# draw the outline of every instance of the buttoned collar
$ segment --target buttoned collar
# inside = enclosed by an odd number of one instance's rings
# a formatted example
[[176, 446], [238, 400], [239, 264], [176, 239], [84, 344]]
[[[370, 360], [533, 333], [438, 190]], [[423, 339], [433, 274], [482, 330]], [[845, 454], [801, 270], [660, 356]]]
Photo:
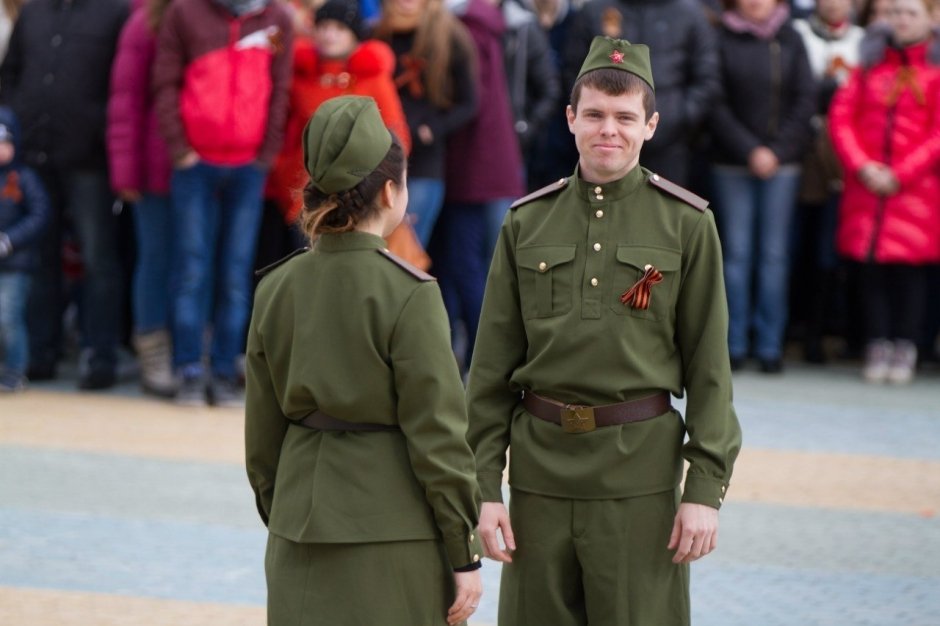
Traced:
[[592, 203], [615, 201], [631, 195], [646, 179], [646, 175], [639, 163], [621, 179], [606, 183], [591, 183], [580, 178], [580, 165], [576, 167], [575, 173], [573, 177], [575, 190], [578, 197]]
[[315, 244], [315, 251], [332, 252], [358, 250], [383, 249], [387, 247], [386, 241], [382, 238], [376, 235], [359, 231], [350, 231], [339, 233], [328, 233], [320, 235]]

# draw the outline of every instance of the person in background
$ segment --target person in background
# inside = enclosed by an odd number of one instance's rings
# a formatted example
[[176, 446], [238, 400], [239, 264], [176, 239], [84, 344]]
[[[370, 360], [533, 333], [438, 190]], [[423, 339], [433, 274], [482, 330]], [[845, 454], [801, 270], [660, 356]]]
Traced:
[[865, 28], [875, 25], [884, 25], [888, 27], [891, 0], [861, 0], [856, 23]]
[[364, 35], [363, 23], [356, 0], [330, 0], [316, 10], [312, 39], [296, 39], [294, 50], [294, 62], [284, 143], [267, 180], [265, 196], [276, 204], [281, 222], [291, 229], [288, 250], [281, 250], [284, 254], [303, 245], [304, 239], [297, 222], [302, 206], [302, 190], [307, 177], [304, 167], [302, 133], [309, 118], [324, 101], [342, 95], [362, 95], [374, 98], [385, 122], [397, 136], [407, 152], [410, 148], [410, 133], [392, 76], [396, 59], [386, 43], [374, 40], [361, 41]]
[[817, 87], [817, 109], [812, 121], [814, 137], [803, 163], [800, 202], [799, 251], [793, 273], [795, 280], [792, 285], [794, 316], [802, 315], [804, 323], [803, 344], [805, 361], [822, 364], [826, 359], [822, 339], [827, 326], [833, 322], [834, 311], [845, 307], [835, 307], [836, 299], [845, 300], [842, 281], [838, 280], [838, 257], [835, 247], [835, 235], [839, 201], [842, 188], [842, 172], [829, 139], [828, 110], [835, 91], [847, 81], [851, 71], [858, 63], [860, 46], [865, 30], [851, 22], [852, 0], [817, 0], [816, 11], [806, 19], [795, 20], [792, 24], [803, 39]]
[[789, 23], [789, 6], [776, 0], [726, 0], [719, 37], [722, 80], [720, 94], [711, 116], [713, 179], [717, 219], [724, 255], [724, 271], [730, 317], [728, 342], [732, 369], [740, 369], [749, 355], [755, 354], [764, 373], [782, 372], [782, 350], [787, 321], [788, 288], [792, 223], [800, 181], [800, 165], [810, 138], [810, 121], [816, 110], [816, 88], [802, 39]]
[[171, 165], [167, 147], [158, 130], [151, 87], [151, 77], [157, 46], [157, 33], [170, 0], [142, 0], [136, 2], [134, 11], [122, 31], [112, 70], [106, 134], [111, 187], [121, 200], [132, 205], [136, 248], [136, 262], [132, 284], [133, 342], [140, 367], [141, 384], [144, 391], [162, 397], [173, 397], [177, 386], [172, 369], [170, 266], [174, 253], [169, 188]]
[[23, 133], [19, 144], [23, 162], [37, 171], [51, 200], [50, 222], [39, 243], [39, 265], [32, 283], [29, 302], [30, 352], [29, 378], [33, 381], [54, 379], [63, 347], [62, 334], [64, 303], [62, 241], [70, 228], [78, 241], [83, 268], [80, 299], [81, 351], [78, 386], [85, 390], [110, 388], [116, 381], [117, 351], [125, 332], [125, 278], [119, 246], [120, 221], [109, 185], [105, 133], [111, 67], [120, 33], [130, 11], [126, 0], [32, 0], [24, 5], [16, 22], [0, 72], [0, 102], [10, 105], [16, 113]]
[[[266, 173], [281, 147], [288, 104], [291, 70], [292, 24], [290, 15], [280, 2], [265, 0], [175, 0], [166, 11], [158, 37], [158, 49], [153, 70], [153, 88], [160, 129], [175, 167], [171, 176], [171, 202], [175, 247], [173, 326], [174, 365], [181, 382], [175, 402], [190, 406], [239, 406], [241, 402], [236, 361], [243, 350], [250, 305], [251, 273], [262, 210], [262, 195]], [[209, 355], [203, 353], [208, 329], [212, 331]]]
[[845, 169], [845, 187], [840, 208], [837, 242], [839, 253], [859, 264], [865, 292], [861, 305], [868, 337], [863, 375], [868, 382], [905, 384], [913, 380], [917, 359], [917, 342], [923, 329], [929, 265], [940, 262], [940, 59], [940, 42], [932, 31], [932, 0], [892, 0], [889, 18], [891, 30], [882, 37], [880, 48], [870, 45], [863, 49], [860, 66], [852, 75], [845, 87], [836, 93], [830, 111], [831, 134], [835, 149]]
[[[557, 112], [561, 93], [559, 68], [553, 59], [554, 54], [550, 46], [548, 36], [539, 23], [536, 15], [517, 0], [506, 0], [501, 4], [506, 28], [503, 52], [515, 128], [527, 175], [535, 156], [535, 147], [538, 137], [547, 129], [553, 113]], [[499, 219], [490, 223], [491, 234], [490, 257], [502, 220], [502, 213]]]
[[0, 106], [0, 351], [3, 355], [0, 365], [0, 394], [25, 390], [27, 382], [26, 373], [29, 360], [29, 341], [26, 316], [26, 306], [33, 273], [39, 261], [37, 245], [43, 230], [48, 224], [50, 210], [47, 196], [38, 175], [30, 168], [21, 164], [17, 154], [18, 127], [14, 112], [8, 107]]
[[435, 228], [430, 249], [435, 274], [438, 278], [452, 327], [455, 331], [462, 325], [466, 335], [465, 350], [458, 349], [458, 362], [468, 368], [477, 329], [488, 268], [499, 227], [509, 205], [524, 191], [522, 158], [515, 130], [503, 55], [503, 40], [505, 25], [501, 8], [492, 0], [470, 0], [458, 15], [473, 39], [479, 66], [477, 90], [479, 106], [475, 117], [448, 138], [445, 161], [445, 202]]
[[[576, 147], [571, 140], [563, 107], [557, 107], [548, 115], [543, 132], [534, 134], [525, 139], [529, 144], [526, 166], [528, 191], [536, 190], [569, 174], [578, 157]], [[561, 81], [563, 66], [563, 54], [569, 30], [577, 11], [569, 0], [519, 0], [521, 6], [535, 14], [537, 24], [546, 36], [549, 44], [549, 58], [559, 82], [559, 100], [567, 88]], [[507, 0], [507, 6], [511, 6], [514, 0]]]
[[448, 137], [471, 120], [477, 111], [478, 104], [475, 51], [473, 42], [466, 28], [444, 5], [443, 0], [385, 0], [381, 15], [373, 30], [373, 37], [389, 44], [396, 56], [395, 81], [413, 140], [409, 164], [409, 217], [422, 246], [427, 247], [444, 200], [445, 186], [445, 154]]
[[564, 89], [570, 89], [593, 36], [601, 35], [626, 39], [634, 43], [649, 45], [657, 91], [657, 100], [662, 121], [655, 136], [644, 149], [644, 166], [680, 185], [688, 185], [690, 181], [691, 142], [708, 113], [719, 88], [719, 72], [714, 31], [699, 0], [589, 0], [580, 10], [571, 26], [565, 51]]
[[303, 228], [313, 245], [268, 269], [258, 286], [248, 339], [245, 435], [247, 471], [261, 518], [270, 533], [265, 561], [269, 626], [358, 625], [403, 626], [461, 624], [476, 610], [482, 592], [480, 540], [476, 530], [480, 493], [475, 480], [473, 457], [466, 440], [467, 420], [461, 381], [449, 347], [448, 324], [435, 280], [387, 251], [385, 239], [404, 217], [408, 198], [405, 154], [397, 138], [384, 124], [373, 98], [343, 95], [323, 102], [303, 131], [304, 165], [309, 177], [304, 189]]

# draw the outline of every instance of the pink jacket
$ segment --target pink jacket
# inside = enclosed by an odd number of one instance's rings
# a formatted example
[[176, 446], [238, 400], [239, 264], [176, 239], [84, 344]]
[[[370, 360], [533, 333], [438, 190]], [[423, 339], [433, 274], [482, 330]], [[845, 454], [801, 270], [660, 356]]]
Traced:
[[142, 2], [136, 2], [135, 9], [122, 30], [112, 70], [106, 136], [111, 184], [114, 191], [129, 190], [159, 194], [168, 194], [171, 171], [171, 163], [167, 147], [159, 132], [151, 89], [151, 73], [156, 51], [156, 35], [147, 25], [147, 12]]
[[[845, 187], [841, 202], [837, 241], [839, 251], [851, 259], [862, 261], [871, 259], [879, 263], [923, 264], [940, 261], [940, 66], [934, 56], [940, 57], [940, 48], [928, 50], [939, 44], [935, 41], [908, 47], [902, 51], [886, 46], [882, 59], [869, 68], [856, 70], [846, 85], [836, 93], [830, 109], [830, 129], [835, 149], [845, 168]], [[858, 171], [869, 161], [887, 163], [894, 172], [901, 187], [895, 195], [881, 198], [866, 189], [859, 180]]]

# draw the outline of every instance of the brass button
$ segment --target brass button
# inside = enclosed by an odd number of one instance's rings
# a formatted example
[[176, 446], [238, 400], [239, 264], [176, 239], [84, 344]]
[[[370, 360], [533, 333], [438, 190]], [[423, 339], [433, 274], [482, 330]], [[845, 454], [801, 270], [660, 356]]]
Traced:
[[592, 278], [590, 281], [591, 285], [595, 287], [598, 286], [599, 282], [597, 278]]
[[469, 542], [473, 542], [475, 538], [474, 534], [472, 532], [469, 536]]
[[480, 558], [479, 554], [474, 554], [472, 558], [472, 560], [474, 563], [479, 562]]
[[600, 186], [596, 186], [593, 191], [597, 194], [601, 194], [602, 193], [602, 189]]
[[602, 249], [602, 247], [600, 243], [596, 243], [593, 245], [593, 249], [598, 252]]
[[604, 196], [602, 195], [597, 195], [597, 200], [603, 200], [604, 198]]
[[547, 263], [543, 261], [544, 262], [540, 262], [538, 266], [538, 270], [541, 272], [545, 272], [548, 268]]
[[604, 211], [602, 210], [597, 210], [595, 214], [596, 217], [598, 218], [602, 218], [604, 215]]
[[723, 486], [721, 486], [721, 492], [724, 493], [726, 492], [726, 488], [723, 484]]
[[659, 175], [657, 174], [653, 174], [651, 178], [652, 178], [653, 181], [659, 181], [660, 179]]
[[567, 179], [563, 177], [558, 180], [556, 184], [560, 186], [565, 184], [566, 180]]

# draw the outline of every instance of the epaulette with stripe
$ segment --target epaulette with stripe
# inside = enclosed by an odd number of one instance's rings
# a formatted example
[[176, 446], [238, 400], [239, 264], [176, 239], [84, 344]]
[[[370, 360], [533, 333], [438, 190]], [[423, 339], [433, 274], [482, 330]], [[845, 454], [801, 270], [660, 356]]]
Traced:
[[434, 281], [437, 279], [436, 278], [411, 264], [407, 261], [391, 252], [387, 249], [378, 249], [378, 252], [417, 279], [423, 282]]
[[304, 247], [295, 250], [286, 256], [262, 268], [255, 271], [253, 275], [259, 280], [291, 259], [299, 255], [308, 251], [310, 247]]
[[510, 205], [510, 209], [514, 209], [520, 206], [542, 197], [559, 191], [563, 189], [567, 186], [569, 179], [567, 178], [562, 178], [557, 181], [535, 191], [517, 200]]
[[649, 176], [647, 180], [651, 184], [666, 193], [680, 200], [698, 210], [704, 212], [708, 207], [709, 201], [678, 185], [654, 173]]

